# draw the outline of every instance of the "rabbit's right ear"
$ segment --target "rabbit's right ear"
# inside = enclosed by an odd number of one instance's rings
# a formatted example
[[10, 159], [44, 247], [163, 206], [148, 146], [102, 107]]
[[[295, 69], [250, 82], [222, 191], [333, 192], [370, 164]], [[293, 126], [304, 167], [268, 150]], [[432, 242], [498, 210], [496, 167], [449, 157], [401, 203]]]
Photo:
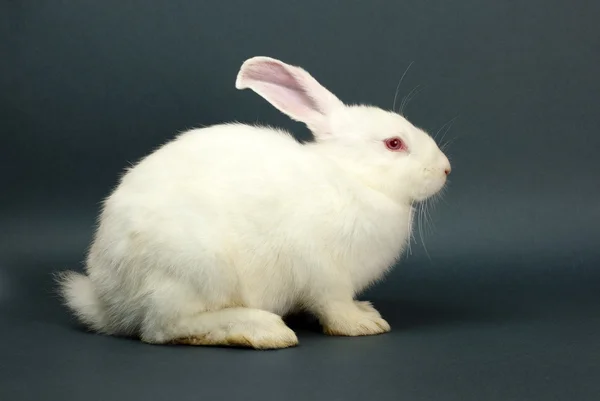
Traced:
[[251, 89], [265, 99], [279, 110], [295, 120], [305, 123], [316, 136], [326, 136], [330, 133], [329, 120], [332, 111], [345, 105], [339, 99], [320, 84], [307, 72], [299, 67], [288, 65], [278, 60], [267, 57], [254, 57], [245, 61], [241, 67], [237, 77], [236, 84], [237, 89]]

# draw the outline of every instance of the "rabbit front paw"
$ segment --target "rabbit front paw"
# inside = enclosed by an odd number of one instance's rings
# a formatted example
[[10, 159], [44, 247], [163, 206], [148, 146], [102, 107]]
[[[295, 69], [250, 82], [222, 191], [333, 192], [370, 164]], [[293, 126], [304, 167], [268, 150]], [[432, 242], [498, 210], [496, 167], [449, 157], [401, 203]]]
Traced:
[[391, 330], [390, 326], [387, 321], [382, 318], [377, 310], [375, 310], [369, 302], [355, 302], [352, 307], [342, 308], [334, 312], [326, 319], [323, 325], [323, 330], [325, 334], [336, 336], [361, 336], [381, 334]]

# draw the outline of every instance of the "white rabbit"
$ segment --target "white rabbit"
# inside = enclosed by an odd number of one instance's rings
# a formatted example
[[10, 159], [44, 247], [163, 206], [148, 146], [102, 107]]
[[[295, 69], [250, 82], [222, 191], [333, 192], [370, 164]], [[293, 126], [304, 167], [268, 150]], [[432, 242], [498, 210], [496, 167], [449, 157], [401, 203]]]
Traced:
[[351, 336], [372, 335], [390, 331], [390, 327], [369, 302], [355, 301], [355, 295], [382, 277], [396, 261], [409, 242], [413, 209], [412, 204], [432, 196], [444, 186], [451, 167], [448, 160], [430, 136], [398, 114], [370, 106], [344, 104], [304, 70], [267, 57], [254, 57], [244, 62], [237, 77], [236, 89], [250, 88], [288, 116], [309, 126], [316, 141], [301, 145], [289, 133], [276, 129], [238, 124], [226, 124], [187, 131], [149, 155], [127, 171], [112, 194], [105, 200], [86, 264], [86, 275], [70, 271], [60, 274], [60, 290], [68, 307], [89, 329], [109, 335], [138, 337], [145, 342], [244, 346], [260, 349], [292, 347], [299, 342], [295, 334], [281, 319], [288, 313], [303, 310], [316, 315], [326, 334]]

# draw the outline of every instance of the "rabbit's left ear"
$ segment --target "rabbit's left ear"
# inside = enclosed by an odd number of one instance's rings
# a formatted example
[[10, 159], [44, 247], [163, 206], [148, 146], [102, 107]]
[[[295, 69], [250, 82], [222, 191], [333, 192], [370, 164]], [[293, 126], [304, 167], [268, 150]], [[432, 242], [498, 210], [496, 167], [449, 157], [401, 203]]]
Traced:
[[255, 57], [244, 61], [237, 76], [236, 89], [251, 89], [265, 99], [279, 110], [295, 120], [305, 123], [310, 130], [317, 136], [324, 136], [330, 133], [329, 118], [333, 110], [345, 106], [339, 99], [319, 83], [307, 72], [299, 67], [289, 65], [275, 59], [267, 57]]

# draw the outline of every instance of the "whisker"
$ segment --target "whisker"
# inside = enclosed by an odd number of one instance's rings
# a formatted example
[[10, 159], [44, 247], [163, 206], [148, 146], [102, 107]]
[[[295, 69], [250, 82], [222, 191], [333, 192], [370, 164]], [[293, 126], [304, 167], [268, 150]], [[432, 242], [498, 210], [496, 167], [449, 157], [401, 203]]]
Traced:
[[432, 214], [435, 210], [435, 202], [437, 201], [437, 197], [430, 202], [428, 206], [429, 222], [431, 228], [430, 229], [432, 233], [435, 233], [436, 231], [435, 219], [434, 219]]
[[443, 151], [451, 145], [457, 138], [458, 137], [455, 137], [445, 142], [440, 148]]
[[414, 240], [413, 230], [413, 226], [414, 212], [413, 205], [411, 202], [410, 209], [410, 216], [408, 222], [408, 231], [409, 235], [407, 241], [407, 250], [406, 254], [408, 255], [412, 255], [412, 240]]
[[403, 98], [399, 108], [399, 112], [402, 116], [404, 112], [404, 107], [407, 99], [421, 86], [419, 85], [417, 85], [405, 96]]
[[[455, 120], [459, 117], [459, 114], [458, 114], [452, 118], [441, 126], [437, 131], [433, 138], [435, 139], [433, 140], [437, 140], [437, 137], [442, 130], [450, 124], [451, 126]], [[441, 138], [440, 141], [441, 143]], [[447, 132], [446, 130], [445, 132]], [[443, 140], [443, 137], [442, 138]]]
[[399, 81], [395, 91], [392, 109], [392, 111], [396, 112], [396, 105], [397, 99], [399, 92], [400, 87], [403, 80], [405, 76], [414, 62], [415, 61], [411, 61], [406, 69], [402, 75]]
[[422, 245], [425, 252], [428, 258], [431, 260], [431, 258], [427, 248], [425, 244], [422, 225], [423, 227], [422, 219], [423, 221], [423, 204], [420, 204], [419, 213], [419, 233]]
[[425, 203], [425, 214], [426, 228], [428, 229], [430, 234], [433, 234], [435, 230], [434, 224], [433, 223], [433, 219], [430, 212], [431, 204], [432, 200], [428, 199]]
[[445, 185], [440, 192], [438, 197], [439, 201], [443, 202], [446, 204], [448, 204], [447, 200], [445, 199], [445, 195], [447, 194], [449, 183], [450, 185], [450, 181], [448, 180]]
[[422, 87], [421, 85], [417, 85], [403, 100], [400, 106], [400, 114], [404, 116], [404, 111], [405, 109], [408, 105], [411, 100], [425, 89], [427, 87]]
[[448, 185], [445, 185], [440, 192], [439, 196], [437, 197], [437, 201], [435, 202], [443, 202], [447, 203], [447, 202], [445, 198], [446, 195], [448, 190]]
[[441, 138], [440, 137], [440, 141], [443, 141], [447, 133], [448, 133], [452, 126], [454, 122], [453, 120], [447, 127], [444, 131]]

